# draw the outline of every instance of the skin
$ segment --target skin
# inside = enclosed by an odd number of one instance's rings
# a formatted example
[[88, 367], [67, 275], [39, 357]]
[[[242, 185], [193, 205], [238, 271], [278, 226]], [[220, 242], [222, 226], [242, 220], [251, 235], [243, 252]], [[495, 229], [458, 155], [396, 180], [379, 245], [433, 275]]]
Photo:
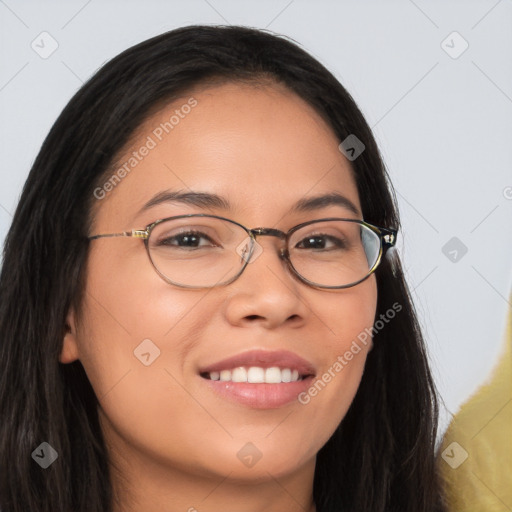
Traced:
[[[64, 339], [60, 362], [81, 361], [99, 400], [99, 415], [112, 463], [117, 512], [234, 511], [315, 511], [312, 490], [316, 455], [340, 423], [358, 389], [370, 342], [306, 405], [295, 402], [275, 409], [261, 410], [230, 402], [211, 392], [197, 372], [199, 367], [251, 349], [289, 350], [312, 362], [322, 376], [364, 328], [371, 328], [376, 314], [377, 288], [374, 276], [352, 288], [332, 291], [311, 288], [297, 280], [278, 257], [279, 239], [270, 236], [257, 239], [264, 251], [232, 284], [211, 289], [189, 290], [168, 284], [153, 270], [141, 239], [120, 237], [91, 241], [84, 303], [79, 324], [72, 309], [67, 318], [69, 330]], [[338, 149], [339, 140], [317, 113], [296, 95], [279, 85], [224, 84], [193, 92], [150, 117], [118, 161], [123, 162], [147, 140], [147, 136], [193, 95], [198, 104], [95, 208], [91, 235], [142, 228], [160, 218], [189, 213], [210, 213], [225, 216], [249, 227], [276, 227], [285, 231], [302, 222], [329, 216], [363, 218], [338, 205], [312, 212], [289, 214], [290, 206], [301, 198], [337, 190], [362, 210], [350, 164]], [[138, 215], [138, 210], [156, 193], [170, 189], [191, 190], [221, 194], [234, 203], [234, 210], [206, 209], [173, 203], [158, 205]], [[162, 353], [150, 366], [144, 366], [132, 353], [142, 340], [150, 338]], [[249, 441], [261, 451], [262, 457], [251, 469], [242, 464], [236, 453]]]

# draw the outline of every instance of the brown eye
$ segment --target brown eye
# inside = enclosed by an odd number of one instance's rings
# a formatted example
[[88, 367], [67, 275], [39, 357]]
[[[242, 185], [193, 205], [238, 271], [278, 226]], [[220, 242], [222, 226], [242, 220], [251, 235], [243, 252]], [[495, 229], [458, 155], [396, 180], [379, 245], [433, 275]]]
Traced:
[[326, 250], [339, 249], [343, 249], [347, 247], [347, 244], [345, 240], [332, 236], [328, 235], [318, 234], [314, 234], [309, 236], [305, 238], [295, 246], [297, 248]]
[[[209, 236], [199, 231], [194, 231], [193, 230], [182, 232], [176, 235], [163, 237], [159, 238], [155, 245], [160, 247], [165, 246], [163, 247], [196, 248], [217, 246]], [[203, 239], [207, 243], [201, 242]]]

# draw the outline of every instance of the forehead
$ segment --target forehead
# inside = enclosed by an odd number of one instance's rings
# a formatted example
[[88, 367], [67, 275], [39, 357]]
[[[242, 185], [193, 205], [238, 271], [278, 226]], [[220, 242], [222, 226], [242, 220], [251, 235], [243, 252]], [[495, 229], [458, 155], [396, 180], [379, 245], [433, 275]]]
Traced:
[[[174, 101], [149, 117], [140, 127], [127, 148], [120, 155], [111, 171], [123, 175], [108, 194], [99, 211], [99, 217], [110, 217], [113, 210], [125, 219], [130, 218], [135, 221], [134, 215], [157, 194], [167, 190], [196, 191], [220, 195], [229, 200], [231, 215], [238, 215], [241, 221], [249, 215], [258, 217], [261, 222], [271, 222], [286, 215], [289, 208], [298, 201], [307, 197], [336, 192], [348, 198], [361, 210], [356, 186], [350, 164], [338, 149], [339, 141], [332, 130], [313, 108], [282, 85], [259, 85], [230, 83], [193, 91]], [[189, 213], [189, 209], [182, 206], [180, 212]]]

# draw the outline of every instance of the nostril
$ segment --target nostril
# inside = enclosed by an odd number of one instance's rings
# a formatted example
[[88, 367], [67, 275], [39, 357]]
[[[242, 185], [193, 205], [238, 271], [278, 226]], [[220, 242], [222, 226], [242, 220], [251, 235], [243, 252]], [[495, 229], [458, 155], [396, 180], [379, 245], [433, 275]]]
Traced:
[[258, 315], [248, 315], [246, 318], [251, 320], [263, 318], [264, 317], [262, 317]]

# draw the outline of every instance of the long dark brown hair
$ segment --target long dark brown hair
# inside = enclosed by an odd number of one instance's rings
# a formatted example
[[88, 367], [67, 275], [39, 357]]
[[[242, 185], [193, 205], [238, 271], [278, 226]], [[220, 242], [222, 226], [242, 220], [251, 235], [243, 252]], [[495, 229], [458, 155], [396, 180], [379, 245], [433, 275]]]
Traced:
[[[80, 361], [65, 365], [59, 362], [67, 313], [71, 305], [79, 312], [84, 288], [88, 250], [87, 237], [95, 201], [93, 190], [108, 176], [115, 158], [154, 109], [209, 81], [269, 81], [283, 84], [314, 108], [329, 124], [340, 141], [353, 133], [365, 144], [365, 151], [351, 163], [365, 220], [375, 225], [399, 228], [399, 219], [394, 194], [372, 133], [349, 93], [325, 67], [289, 39], [263, 31], [244, 27], [188, 26], [159, 35], [128, 49], [103, 66], [70, 100], [48, 135], [29, 174], [5, 242], [0, 282], [0, 505], [2, 512], [111, 512], [112, 494], [108, 458], [97, 416], [98, 402]], [[374, 334], [374, 347], [368, 355], [364, 375], [352, 405], [332, 437], [318, 453], [314, 483], [314, 498], [318, 512], [443, 511], [440, 487], [435, 467], [435, 446], [437, 422], [437, 399], [420, 329], [397, 254], [391, 254], [376, 271], [378, 290], [377, 318], [399, 302], [403, 309], [385, 327]], [[60, 454], [57, 460], [45, 471], [35, 464], [30, 454], [45, 440]]]

